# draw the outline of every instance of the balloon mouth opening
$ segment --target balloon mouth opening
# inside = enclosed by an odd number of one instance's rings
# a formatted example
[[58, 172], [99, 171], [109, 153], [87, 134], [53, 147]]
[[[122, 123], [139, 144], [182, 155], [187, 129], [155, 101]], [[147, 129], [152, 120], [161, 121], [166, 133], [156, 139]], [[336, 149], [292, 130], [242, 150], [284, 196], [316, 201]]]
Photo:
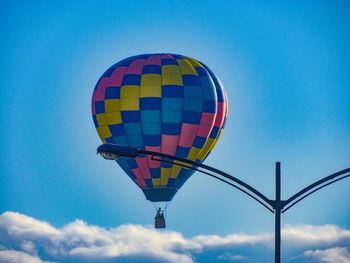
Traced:
[[151, 201], [152, 202], [168, 202], [172, 200], [178, 189], [179, 188], [171, 187], [163, 187], [161, 188], [143, 188], [142, 190], [147, 200]]

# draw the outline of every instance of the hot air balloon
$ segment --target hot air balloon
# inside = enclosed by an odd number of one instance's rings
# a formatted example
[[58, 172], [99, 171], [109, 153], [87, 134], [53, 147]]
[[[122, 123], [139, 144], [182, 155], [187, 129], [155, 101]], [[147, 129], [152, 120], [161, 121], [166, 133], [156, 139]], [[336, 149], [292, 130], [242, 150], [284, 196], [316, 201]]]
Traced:
[[[180, 157], [199, 162], [203, 162], [215, 145], [223, 129], [227, 113], [227, 97], [221, 82], [207, 66], [195, 59], [185, 56], [174, 54], [145, 54], [127, 58], [111, 66], [99, 79], [93, 92], [92, 101], [92, 112], [94, 124], [103, 143], [108, 143], [155, 151]], [[162, 202], [171, 201], [173, 197], [194, 171], [174, 164], [156, 161], [147, 156], [140, 156], [135, 158], [127, 157], [120, 158], [116, 161], [125, 172], [142, 190], [146, 198], [153, 202]]]

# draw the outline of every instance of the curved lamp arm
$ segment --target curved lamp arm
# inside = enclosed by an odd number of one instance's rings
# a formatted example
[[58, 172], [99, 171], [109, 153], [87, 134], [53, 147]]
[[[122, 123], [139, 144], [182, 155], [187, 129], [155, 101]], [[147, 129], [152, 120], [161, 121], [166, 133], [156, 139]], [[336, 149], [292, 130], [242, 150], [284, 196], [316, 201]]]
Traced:
[[161, 157], [186, 163], [192, 165], [196, 167], [200, 167], [206, 170], [213, 172], [222, 176], [238, 184], [256, 195], [267, 203], [271, 205], [272, 207], [272, 201], [260, 192], [251, 186], [237, 178], [226, 173], [222, 171], [207, 165], [194, 161], [179, 157], [161, 153], [152, 151], [142, 150], [144, 149], [139, 149], [139, 153], [142, 154]]
[[[253, 187], [244, 182], [239, 179], [213, 167], [194, 161], [179, 157], [158, 152], [151, 151], [112, 144], [103, 144], [98, 147], [97, 152], [101, 154], [105, 159], [115, 160], [121, 157], [136, 157], [142, 155], [150, 155], [155, 160], [163, 162], [169, 162], [174, 163], [169, 160], [177, 161], [179, 162], [174, 164], [206, 174], [234, 187], [246, 194], [261, 204], [266, 208], [272, 212], [276, 209], [276, 200], [272, 200], [268, 198], [263, 194]], [[288, 210], [296, 204], [315, 192], [327, 186], [345, 178], [350, 177], [350, 167], [332, 174], [317, 181], [304, 188], [286, 200], [280, 200], [279, 206], [283, 213]], [[167, 159], [168, 161], [163, 159], [155, 159], [154, 156], [156, 156]], [[225, 178], [225, 179], [218, 177], [217, 174]], [[189, 165], [184, 165], [184, 163]], [[198, 169], [199, 167], [203, 169]]]
[[[350, 167], [346, 169], [342, 170], [325, 177], [315, 182], [304, 188], [283, 202], [283, 207], [290, 205], [282, 211], [282, 213], [286, 212], [288, 210], [296, 204], [304, 199], [308, 196], [317, 191], [329, 185], [346, 178], [350, 176]], [[348, 175], [344, 175], [348, 173], [349, 173]]]
[[170, 163], [176, 165], [202, 173], [221, 181], [233, 187], [249, 196], [258, 202], [267, 209], [271, 212], [274, 213], [274, 209], [273, 211], [268, 205], [270, 204], [266, 204], [257, 197], [250, 193], [246, 190], [241, 187], [234, 184], [214, 174], [210, 173], [205, 170], [199, 169], [192, 166], [185, 165], [181, 163], [177, 162], [172, 162], [160, 159], [154, 158], [154, 156], [152, 156], [152, 160], [155, 160], [161, 162]]
[[[115, 160], [120, 157], [136, 157], [140, 155], [145, 155], [156, 156], [170, 160], [173, 160], [191, 165], [187, 168], [195, 170], [199, 167], [207, 171], [220, 175], [225, 178], [241, 186], [243, 192], [247, 194], [251, 197], [253, 195], [246, 193], [248, 191], [255, 195], [265, 202], [273, 208], [274, 202], [253, 187], [235, 177], [232, 176], [224, 172], [210, 166], [194, 161], [179, 157], [158, 152], [150, 151], [128, 147], [111, 144], [103, 144], [98, 147], [97, 152], [99, 153], [107, 159]], [[263, 205], [267, 208], [271, 211], [266, 205]], [[258, 198], [253, 198], [256, 200]]]

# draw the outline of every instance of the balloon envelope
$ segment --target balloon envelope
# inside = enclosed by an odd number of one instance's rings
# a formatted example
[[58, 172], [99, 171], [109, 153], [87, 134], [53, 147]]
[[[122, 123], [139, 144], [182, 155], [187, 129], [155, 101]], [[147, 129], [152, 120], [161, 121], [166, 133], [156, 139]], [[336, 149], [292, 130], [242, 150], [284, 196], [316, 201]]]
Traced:
[[[227, 96], [221, 83], [208, 67], [202, 63], [192, 58], [180, 55], [170, 54], [146, 54], [132, 57], [123, 60], [110, 67], [101, 77], [97, 83], [92, 96], [92, 112], [94, 124], [103, 143], [109, 143], [139, 148], [174, 155], [191, 160], [202, 162], [208, 155], [216, 143], [223, 129], [227, 113]], [[126, 173], [142, 190], [149, 201], [170, 201], [178, 190], [193, 173], [193, 170], [170, 163], [163, 163], [153, 160], [147, 155], [134, 158], [126, 157], [118, 159], [117, 162]]]

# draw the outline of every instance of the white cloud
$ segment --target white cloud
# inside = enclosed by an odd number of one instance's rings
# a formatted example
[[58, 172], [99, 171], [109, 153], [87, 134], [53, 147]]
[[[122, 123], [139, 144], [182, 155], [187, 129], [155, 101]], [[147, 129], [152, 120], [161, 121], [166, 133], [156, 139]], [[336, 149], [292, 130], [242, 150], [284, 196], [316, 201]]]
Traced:
[[25, 239], [29, 237], [48, 238], [57, 235], [59, 231], [46, 222], [40, 221], [28, 216], [19, 213], [13, 212], [4, 212], [1, 216], [0, 225], [0, 229], [6, 229], [8, 233], [12, 236], [16, 238], [21, 238]]
[[46, 261], [42, 261], [39, 257], [33, 256], [20, 251], [10, 250], [0, 250], [0, 263], [54, 263], [52, 262]]
[[226, 253], [220, 255], [217, 257], [219, 260], [234, 261], [242, 261], [246, 259], [246, 257], [241, 255], [234, 255], [228, 252], [224, 252]]
[[286, 225], [282, 231], [283, 236], [284, 240], [292, 245], [298, 246], [315, 245], [319, 245], [324, 244], [322, 245], [333, 244], [343, 240], [347, 240], [350, 246], [350, 230], [342, 229], [335, 225], [325, 225], [321, 226], [305, 225]]
[[23, 241], [20, 245], [21, 249], [25, 252], [29, 254], [35, 255], [36, 253], [36, 247], [34, 243], [30, 241], [25, 241], [27, 240]]
[[[76, 220], [60, 228], [54, 227], [47, 222], [41, 221], [19, 213], [11, 212], [5, 212], [0, 217], [0, 248], [2, 257], [27, 257], [27, 262], [41, 262], [39, 258], [63, 262], [82, 262], [107, 261], [120, 258], [144, 258], [150, 261], [158, 260], [162, 262], [177, 263], [192, 263], [196, 261], [195, 257], [207, 253], [214, 253], [217, 260], [243, 261], [248, 262], [255, 253], [256, 248], [260, 246], [272, 253], [273, 236], [270, 232], [253, 235], [241, 234], [230, 234], [225, 236], [213, 235], [200, 235], [187, 239], [181, 233], [169, 230], [161, 231], [155, 230], [152, 226], [147, 227], [139, 225], [122, 225], [115, 228], [105, 228], [88, 224], [81, 220]], [[350, 231], [333, 225], [316, 226], [304, 225], [286, 225], [282, 232], [284, 245], [284, 249], [295, 250], [302, 248], [302, 252], [308, 249], [302, 256], [326, 261], [328, 257], [336, 258], [331, 249], [335, 247], [350, 247]], [[249, 255], [249, 257], [242, 256], [238, 249], [244, 248], [244, 255]], [[346, 258], [349, 254], [338, 254], [340, 259]], [[15, 262], [2, 259], [0, 262]], [[344, 263], [349, 261], [334, 261]]]
[[117, 258], [123, 256], [143, 256], [158, 259], [167, 262], [178, 262], [189, 263], [194, 262], [189, 251], [202, 248], [198, 244], [190, 240], [185, 239], [181, 234], [173, 231], [167, 231], [159, 232], [150, 227], [145, 227], [138, 225], [123, 225], [116, 228], [107, 229], [102, 227], [89, 225], [81, 220], [77, 220], [58, 229], [55, 228], [49, 224], [21, 214], [12, 212], [6, 212], [0, 216], [0, 230], [5, 230], [6, 237], [0, 237], [0, 240], [9, 240], [4, 242], [6, 247], [6, 242], [11, 242], [11, 246], [16, 246], [20, 249], [29, 253], [33, 254], [37, 253], [36, 248], [43, 250], [51, 257], [58, 258], [69, 257], [87, 260]]
[[328, 263], [350, 263], [350, 248], [338, 247], [334, 247], [336, 248], [332, 248], [323, 250], [309, 250], [304, 252], [303, 255], [312, 259], [319, 260], [317, 261]]
[[[106, 258], [113, 258], [123, 256], [145, 256], [157, 258], [169, 262], [193, 262], [189, 253], [180, 253], [175, 251], [179, 248], [184, 251], [183, 249], [196, 249], [195, 245], [184, 238], [181, 234], [171, 231], [159, 232], [149, 228], [138, 225], [125, 225], [115, 228], [109, 230], [88, 225], [81, 221], [77, 221], [62, 229], [64, 236], [69, 237], [69, 241], [75, 239], [74, 242], [68, 242], [71, 249], [67, 254], [87, 259]], [[91, 227], [92, 234], [88, 232]]]
[[212, 247], [227, 247], [241, 245], [251, 245], [258, 244], [267, 243], [271, 242], [273, 237], [271, 234], [264, 233], [262, 234], [256, 235], [236, 234], [232, 234], [224, 236], [212, 235], [200, 235], [193, 238], [191, 240], [201, 245], [201, 247], [209, 248]]

